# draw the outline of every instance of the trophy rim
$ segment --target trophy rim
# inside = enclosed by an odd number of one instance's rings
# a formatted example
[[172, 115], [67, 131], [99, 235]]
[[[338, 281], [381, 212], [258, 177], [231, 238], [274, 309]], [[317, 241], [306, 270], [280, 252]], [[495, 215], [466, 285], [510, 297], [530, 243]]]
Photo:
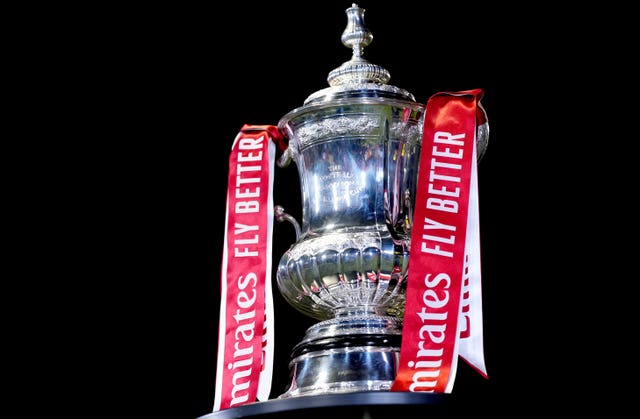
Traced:
[[278, 123], [278, 128], [282, 129], [292, 120], [301, 115], [320, 109], [332, 107], [337, 107], [347, 105], [381, 105], [388, 106], [393, 105], [418, 108], [420, 110], [424, 110], [425, 104], [420, 103], [413, 100], [397, 98], [382, 97], [378, 95], [364, 96], [359, 96], [342, 97], [331, 99], [332, 100], [306, 102], [305, 104], [290, 111], [281, 118]]

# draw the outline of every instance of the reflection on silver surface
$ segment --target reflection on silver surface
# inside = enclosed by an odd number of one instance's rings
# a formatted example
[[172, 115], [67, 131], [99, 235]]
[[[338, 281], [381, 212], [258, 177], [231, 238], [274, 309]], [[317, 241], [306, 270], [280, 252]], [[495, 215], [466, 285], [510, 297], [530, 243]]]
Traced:
[[[296, 309], [320, 322], [308, 329], [302, 342], [294, 348], [290, 368], [292, 380], [290, 387], [281, 397], [340, 392], [388, 390], [395, 377], [398, 360], [409, 256], [412, 216], [418, 173], [425, 105], [416, 102], [411, 94], [402, 89], [386, 84], [390, 77], [388, 71], [363, 59], [363, 50], [372, 40], [371, 34], [364, 26], [364, 11], [355, 4], [347, 10], [348, 24], [342, 36], [343, 44], [353, 50], [352, 58], [331, 72], [328, 77], [329, 87], [310, 95], [301, 107], [290, 112], [279, 121], [278, 126], [290, 144], [278, 163], [283, 167], [293, 161], [297, 165], [302, 191], [302, 219], [300, 225], [280, 209], [277, 219], [291, 221], [297, 229], [297, 240], [280, 259], [277, 270], [277, 285], [284, 298]], [[478, 141], [480, 157], [486, 146], [486, 137]]]

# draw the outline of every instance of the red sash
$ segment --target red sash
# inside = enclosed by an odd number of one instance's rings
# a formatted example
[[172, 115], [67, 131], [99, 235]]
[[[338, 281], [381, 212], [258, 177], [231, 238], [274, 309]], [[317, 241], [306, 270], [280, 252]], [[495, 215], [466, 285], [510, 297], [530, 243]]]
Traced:
[[478, 219], [477, 204], [477, 143], [476, 138], [477, 126], [486, 122], [486, 115], [479, 103], [484, 91], [477, 89], [467, 91], [435, 94], [427, 101], [411, 240], [411, 250], [399, 369], [391, 391], [450, 393], [453, 386], [459, 354], [486, 377], [482, 348], [482, 332]]
[[226, 217], [226, 223], [221, 274], [221, 297], [217, 368], [214, 411], [268, 399], [271, 388], [273, 353], [273, 308], [271, 282], [273, 211], [274, 206], [272, 198], [276, 141], [282, 148], [282, 137], [275, 126], [244, 125], [234, 141], [229, 159]]

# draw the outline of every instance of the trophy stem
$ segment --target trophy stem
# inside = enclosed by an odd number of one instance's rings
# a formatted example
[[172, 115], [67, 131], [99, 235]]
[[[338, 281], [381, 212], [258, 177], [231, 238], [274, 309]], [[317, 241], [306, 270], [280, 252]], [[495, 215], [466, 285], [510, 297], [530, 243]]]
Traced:
[[334, 314], [334, 318], [338, 318], [349, 317], [349, 318], [363, 316], [385, 316], [386, 312], [382, 312], [380, 306], [376, 304], [377, 305], [370, 305], [339, 307], [335, 308]]

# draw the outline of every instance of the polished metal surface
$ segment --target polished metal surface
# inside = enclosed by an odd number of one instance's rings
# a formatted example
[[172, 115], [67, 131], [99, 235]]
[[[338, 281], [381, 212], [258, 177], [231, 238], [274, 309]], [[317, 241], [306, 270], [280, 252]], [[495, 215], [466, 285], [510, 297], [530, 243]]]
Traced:
[[[404, 308], [414, 201], [418, 174], [425, 106], [415, 101], [411, 92], [386, 84], [390, 77], [388, 71], [363, 59], [363, 49], [374, 38], [364, 25], [364, 11], [355, 4], [347, 10], [348, 24], [342, 36], [343, 44], [352, 49], [352, 58], [329, 73], [329, 86], [309, 96], [301, 107], [293, 110], [280, 119], [278, 127], [288, 140], [288, 148], [278, 162], [282, 167], [293, 161], [297, 165], [302, 191], [302, 219], [300, 225], [279, 206], [276, 211], [277, 219], [295, 224], [297, 240], [280, 259], [277, 270], [277, 285], [284, 298], [296, 309], [320, 322], [308, 329], [304, 339], [293, 351], [290, 367], [291, 386], [281, 397], [361, 391], [389, 390], [397, 371]], [[486, 145], [486, 138], [478, 141], [480, 157]]]
[[358, 391], [388, 391], [397, 373], [399, 358], [399, 349], [402, 330], [400, 319], [390, 316], [362, 315], [345, 313], [337, 318], [320, 322], [309, 328], [303, 341], [294, 348], [291, 364], [291, 386], [280, 398], [318, 394], [328, 394]]
[[[287, 301], [303, 313], [320, 320], [332, 319], [343, 312], [401, 316], [404, 303], [404, 285], [406, 281], [412, 209], [419, 162], [424, 105], [417, 103], [409, 92], [385, 84], [390, 78], [388, 71], [363, 59], [363, 49], [374, 38], [364, 25], [364, 10], [355, 5], [346, 10], [348, 22], [342, 36], [343, 44], [352, 49], [352, 58], [331, 72], [328, 78], [330, 87], [308, 97], [303, 106], [290, 112], [280, 119], [278, 126], [288, 140], [289, 146], [280, 165], [294, 161], [298, 169], [302, 188], [303, 210], [301, 226], [294, 222], [298, 236], [297, 242], [285, 253], [278, 266], [277, 280], [280, 291]], [[292, 221], [283, 210], [278, 209], [278, 219]]]

